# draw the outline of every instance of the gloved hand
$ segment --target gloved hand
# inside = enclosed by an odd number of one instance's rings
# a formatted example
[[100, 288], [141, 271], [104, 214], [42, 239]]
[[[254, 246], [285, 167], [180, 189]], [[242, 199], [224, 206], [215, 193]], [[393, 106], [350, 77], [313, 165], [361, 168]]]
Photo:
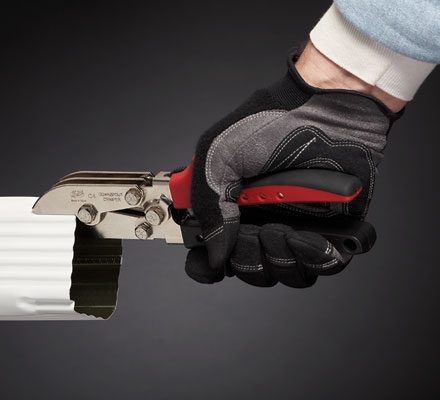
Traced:
[[[268, 88], [257, 91], [241, 106], [208, 130], [200, 139], [196, 148], [191, 193], [193, 211], [201, 225], [205, 246], [189, 251], [186, 263], [186, 273], [198, 282], [213, 283], [234, 275], [246, 282], [260, 286], [271, 286], [279, 282], [294, 287], [307, 287], [315, 282], [318, 275], [338, 272], [347, 265], [351, 257], [340, 252], [322, 236], [312, 232], [296, 231], [288, 224], [291, 219], [300, 216], [311, 218], [331, 218], [339, 214], [362, 220], [366, 215], [373, 192], [377, 166], [382, 159], [388, 133], [394, 120], [401, 115], [391, 113], [382, 103], [364, 94], [346, 90], [325, 90], [312, 87], [302, 80], [290, 58], [287, 76]], [[251, 213], [257, 219], [250, 224], [240, 224], [240, 210], [235, 201], [240, 191], [242, 179], [277, 171], [297, 168], [316, 168], [336, 170], [357, 176], [361, 180], [364, 189], [355, 201], [347, 204], [275, 205], [253, 207]], [[259, 215], [263, 221], [284, 222], [259, 225]], [[251, 208], [242, 207], [242, 215], [248, 213]]]

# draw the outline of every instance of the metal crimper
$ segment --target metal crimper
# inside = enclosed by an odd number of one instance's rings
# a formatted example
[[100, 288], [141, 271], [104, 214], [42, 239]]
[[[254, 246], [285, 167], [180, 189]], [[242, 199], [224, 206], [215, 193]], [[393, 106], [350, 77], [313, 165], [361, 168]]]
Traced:
[[[88, 227], [97, 237], [107, 239], [139, 239], [143, 240], [162, 239], [171, 244], [183, 244], [188, 248], [204, 245], [198, 221], [191, 211], [190, 193], [192, 170], [192, 163], [184, 169], [176, 173], [160, 172], [155, 175], [149, 172], [99, 172], [83, 171], [73, 173], [62, 178], [36, 202], [33, 208], [34, 214], [59, 215], [75, 215], [80, 222]], [[335, 171], [315, 169], [296, 169], [245, 179], [237, 201], [240, 206], [285, 203], [345, 203], [353, 201], [362, 190], [361, 181], [356, 177]], [[368, 252], [375, 242], [376, 236], [374, 228], [371, 224], [346, 217], [330, 220], [298, 221], [294, 223], [294, 228], [317, 232], [329, 239], [339, 250], [349, 254], [358, 254]]]

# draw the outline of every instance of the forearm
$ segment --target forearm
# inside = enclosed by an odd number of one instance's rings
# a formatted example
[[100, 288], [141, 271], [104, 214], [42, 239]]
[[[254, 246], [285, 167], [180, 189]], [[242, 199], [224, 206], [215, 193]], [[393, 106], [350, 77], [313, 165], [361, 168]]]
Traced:
[[296, 68], [304, 80], [309, 84], [315, 87], [326, 89], [342, 89], [353, 90], [364, 93], [376, 98], [385, 104], [391, 111], [396, 112], [400, 110], [408, 103], [389, 94], [377, 87], [369, 84], [342, 68], [318, 51], [311, 42], [308, 42], [304, 50], [296, 63]]
[[415, 59], [399, 53], [366, 35], [366, 33], [361, 31], [339, 11], [333, 4], [310, 33], [310, 40], [297, 64], [298, 69], [308, 83], [323, 88], [341, 88], [355, 90], [374, 96], [381, 101], [393, 111], [397, 111], [413, 98], [420, 86], [433, 69], [435, 64]]

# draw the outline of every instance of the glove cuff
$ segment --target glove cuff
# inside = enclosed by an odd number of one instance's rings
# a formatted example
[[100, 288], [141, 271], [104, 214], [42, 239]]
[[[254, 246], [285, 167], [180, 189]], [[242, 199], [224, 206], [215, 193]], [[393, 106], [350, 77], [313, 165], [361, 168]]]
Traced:
[[269, 88], [275, 101], [281, 105], [285, 109], [292, 109], [301, 106], [310, 99], [313, 95], [330, 94], [335, 94], [339, 93], [353, 95], [363, 97], [368, 99], [375, 103], [379, 110], [389, 119], [391, 123], [400, 118], [403, 114], [405, 109], [395, 113], [391, 111], [379, 100], [367, 94], [352, 90], [342, 89], [322, 89], [309, 85], [301, 76], [295, 66], [295, 64], [301, 53], [297, 50], [292, 50], [289, 54], [287, 60], [287, 65], [288, 69], [287, 73], [284, 77]]

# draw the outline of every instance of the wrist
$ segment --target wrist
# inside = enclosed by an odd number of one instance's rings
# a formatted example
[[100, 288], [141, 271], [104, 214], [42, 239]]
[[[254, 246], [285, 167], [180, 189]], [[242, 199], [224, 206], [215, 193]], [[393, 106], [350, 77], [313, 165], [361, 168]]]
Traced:
[[320, 53], [340, 67], [370, 85], [368, 93], [378, 98], [389, 105], [393, 110], [397, 110], [402, 103], [393, 99], [403, 100], [403, 104], [413, 99], [420, 86], [436, 65], [411, 58], [386, 47], [380, 42], [369, 37], [341, 13], [337, 7], [337, 4], [333, 4], [324, 15], [310, 33], [310, 39], [314, 46]]
[[358, 91], [376, 98], [386, 105], [391, 111], [396, 112], [400, 110], [406, 105], [406, 101], [393, 96], [373, 85], [369, 84], [338, 65], [332, 61], [323, 54], [309, 41], [295, 65], [300, 75], [309, 85], [323, 89], [341, 89]]

